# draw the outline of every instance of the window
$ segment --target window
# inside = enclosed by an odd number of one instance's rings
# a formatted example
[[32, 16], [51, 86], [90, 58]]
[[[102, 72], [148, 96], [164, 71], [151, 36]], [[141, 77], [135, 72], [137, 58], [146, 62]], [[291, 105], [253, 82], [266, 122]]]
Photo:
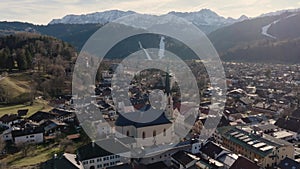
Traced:
[[94, 163], [94, 160], [90, 160], [90, 163]]
[[154, 130], [153, 133], [153, 137], [156, 137], [156, 130]]
[[34, 136], [35, 135], [31, 135], [30, 138], [33, 138]]
[[163, 136], [166, 136], [166, 129], [164, 129], [163, 132]]
[[101, 163], [100, 165], [97, 165], [97, 168], [102, 168], [102, 167]]
[[146, 135], [144, 131], [142, 134], [142, 138], [145, 139]]
[[130, 135], [129, 130], [126, 132], [127, 137], [128, 136]]

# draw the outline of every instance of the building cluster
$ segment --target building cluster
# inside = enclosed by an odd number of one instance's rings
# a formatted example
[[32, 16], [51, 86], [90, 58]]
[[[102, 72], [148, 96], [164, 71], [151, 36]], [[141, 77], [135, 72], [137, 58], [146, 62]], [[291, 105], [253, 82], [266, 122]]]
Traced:
[[[269, 65], [249, 63], [224, 63], [226, 74], [227, 91], [221, 91], [208, 83], [200, 94], [202, 102], [198, 105], [187, 102], [179, 102], [178, 91], [173, 89], [172, 83], [173, 77], [166, 71], [161, 82], [153, 81], [149, 84], [145, 74], [141, 75], [130, 83], [131, 88], [127, 91], [120, 92], [118, 96], [123, 101], [116, 103], [112, 96], [116, 88], [112, 85], [112, 72], [106, 70], [102, 74], [102, 81], [95, 88], [95, 96], [88, 97], [73, 96], [71, 102], [81, 103], [75, 106], [81, 112], [75, 112], [83, 128], [93, 128], [93, 140], [78, 149], [76, 154], [65, 153], [54, 157], [41, 166], [45, 168], [98, 169], [102, 168], [113, 169], [154, 169], [158, 168], [165, 169], [169, 168], [182, 169], [300, 169], [300, 150], [299, 146], [300, 132], [300, 90], [298, 86], [300, 82], [299, 65]], [[74, 112], [56, 108], [50, 112], [38, 112], [26, 119], [19, 115], [6, 115], [0, 118], [0, 124], [9, 128], [1, 135], [4, 139], [12, 141], [17, 144], [23, 142], [32, 142], [39, 143], [59, 132], [65, 132], [76, 120]], [[166, 100], [163, 111], [151, 103], [150, 94], [157, 87], [163, 91], [162, 97]], [[211, 114], [219, 106], [212, 103], [217, 100], [214, 93], [220, 94], [225, 93], [227, 98], [224, 110], [220, 112]], [[139, 119], [150, 119], [157, 114], [153, 120], [147, 121], [139, 121]], [[209, 124], [215, 122], [210, 118], [218, 118], [218, 124]], [[158, 73], [150, 75], [158, 80]], [[130, 73], [124, 66], [122, 71]], [[186, 129], [192, 130], [182, 135]], [[208, 134], [208, 138], [202, 139]], [[116, 89], [122, 91], [121, 87]]]
[[13, 143], [17, 146], [22, 146], [28, 144], [38, 144], [55, 140], [58, 137], [62, 134], [68, 134], [69, 138], [75, 139], [80, 137], [78, 133], [75, 128], [78, 127], [78, 122], [74, 110], [70, 110], [59, 108], [55, 108], [48, 112], [39, 111], [35, 113], [28, 117], [26, 116], [28, 111], [27, 109], [22, 109], [18, 111], [18, 114], [6, 114], [0, 117], [0, 125], [4, 130], [1, 135], [1, 139], [9, 143]]

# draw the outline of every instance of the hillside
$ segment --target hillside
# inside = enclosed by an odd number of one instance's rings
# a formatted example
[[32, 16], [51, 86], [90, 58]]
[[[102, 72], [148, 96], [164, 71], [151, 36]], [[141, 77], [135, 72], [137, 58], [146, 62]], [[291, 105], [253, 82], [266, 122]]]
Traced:
[[300, 18], [300, 14], [298, 11], [294, 12], [287, 12], [289, 11], [278, 14], [280, 15], [269, 15], [248, 20], [225, 27], [211, 33], [209, 37], [223, 60], [228, 61], [253, 62], [280, 63], [300, 63], [300, 54], [299, 56], [300, 48], [299, 42], [300, 34], [300, 26], [299, 22]]
[[244, 45], [238, 46], [229, 50], [221, 55], [221, 56], [224, 61], [247, 62], [251, 62], [256, 63], [254, 62], [267, 63], [276, 63], [295, 64], [299, 64], [300, 62], [300, 38], [295, 38], [297, 39], [279, 40], [264, 40], [258, 41]]
[[29, 81], [25, 80], [17, 79], [13, 77], [3, 77], [0, 81], [0, 103], [7, 104], [5, 103], [15, 104], [27, 102], [29, 102], [31, 99], [30, 94], [31, 96], [30, 86]]
[[99, 29], [102, 25], [100, 24], [62, 24], [40, 25], [36, 25], [28, 23], [16, 22], [0, 22], [0, 35], [5, 36], [18, 33], [21, 32], [25, 32], [34, 33], [51, 36], [55, 37], [66, 42], [67, 42], [73, 46], [78, 50], [80, 50], [83, 45], [91, 35]]
[[267, 25], [280, 18], [280, 16], [267, 16], [265, 17], [252, 19], [237, 23], [234, 24], [217, 30], [208, 35], [209, 39], [210, 39], [217, 50], [221, 53], [226, 51], [229, 49], [242, 44], [251, 42], [264, 39], [268, 39], [260, 33], [263, 26]]
[[20, 33], [13, 35], [0, 37], [0, 73], [4, 72], [0, 82], [0, 103], [5, 104], [17, 104], [30, 101], [37, 95], [41, 95], [47, 97], [52, 97], [66, 94], [70, 94], [71, 90], [71, 84], [70, 84], [73, 65], [77, 55], [75, 49], [68, 44], [60, 40], [51, 37], [28, 33]]

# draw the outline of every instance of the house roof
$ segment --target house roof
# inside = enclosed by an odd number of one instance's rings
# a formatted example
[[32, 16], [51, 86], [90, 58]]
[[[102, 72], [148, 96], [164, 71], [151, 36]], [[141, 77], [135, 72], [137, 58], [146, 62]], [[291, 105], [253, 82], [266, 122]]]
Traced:
[[29, 110], [27, 109], [19, 109], [21, 110], [17, 110], [19, 111], [17, 112], [19, 116], [23, 116], [27, 115], [27, 114]]
[[35, 127], [37, 128], [27, 128], [20, 130], [13, 130], [11, 133], [13, 137], [17, 137], [29, 135], [41, 133], [45, 132], [44, 131], [44, 129], [40, 127]]
[[295, 132], [299, 133], [300, 129], [299, 127], [300, 123], [300, 119], [299, 119], [292, 117], [287, 117], [283, 118], [284, 117], [280, 118], [276, 121], [275, 125], [281, 128]]
[[35, 113], [28, 118], [30, 120], [37, 122], [39, 122], [43, 120], [46, 120], [55, 118], [57, 115], [55, 114], [50, 113], [46, 112], [39, 111]]
[[83, 166], [80, 161], [77, 161], [76, 156], [75, 154], [71, 154], [65, 153], [59, 158], [54, 158], [42, 164], [42, 168], [45, 169], [54, 169], [52, 168], [59, 169], [84, 169]]
[[[141, 112], [138, 112], [126, 113], [126, 117], [125, 117], [121, 114], [120, 113], [115, 123], [116, 126], [134, 126], [137, 128], [145, 127], [150, 126], [166, 124], [171, 124], [171, 121], [166, 117], [164, 113], [158, 112], [158, 110], [151, 109], [147, 111], [146, 111], [144, 115], [148, 120], [147, 116], [149, 116], [149, 118], [152, 118], [153, 114], [155, 114], [160, 113], [161, 115], [157, 118], [154, 120], [150, 122], [143, 123], [139, 122], [136, 122], [131, 120], [130, 119], [135, 119], [139, 117], [141, 114]], [[129, 120], [127, 117], [129, 117], [130, 118]]]
[[229, 169], [260, 169], [260, 167], [253, 162], [248, 159], [247, 159], [244, 157], [240, 156], [233, 164]]
[[177, 152], [171, 156], [171, 157], [182, 165], [185, 166], [187, 165], [193, 161], [194, 161], [194, 159], [188, 155], [185, 151], [179, 151]]
[[[92, 142], [79, 148], [78, 148], [77, 152], [78, 156], [81, 161], [95, 158], [108, 156], [121, 153], [128, 152], [130, 151], [130, 149], [124, 146], [124, 144], [119, 141], [118, 141], [115, 139], [103, 139], [105, 140], [101, 140], [94, 143]], [[108, 147], [106, 146], [111, 145], [111, 152], [106, 150], [103, 148], [101, 147]], [[112, 153], [113, 152], [115, 153]]]
[[280, 169], [300, 169], [300, 163], [294, 160], [287, 157], [285, 159], [280, 162], [278, 166], [279, 168]]
[[254, 104], [253, 103], [253, 102], [250, 98], [246, 97], [242, 97], [239, 99], [243, 104], [248, 105]]
[[273, 130], [279, 128], [275, 125], [270, 123], [266, 124], [262, 124], [254, 126], [254, 128], [257, 132], [258, 131]]
[[292, 117], [299, 118], [300, 118], [300, 108], [298, 108], [292, 112]]
[[205, 154], [214, 159], [216, 158], [216, 156], [220, 154], [224, 149], [223, 149], [219, 146], [212, 142], [210, 142], [206, 143], [203, 147], [201, 147], [200, 151]]
[[80, 161], [82, 161], [99, 157], [103, 157], [113, 155], [112, 153], [104, 149], [97, 144], [93, 142], [90, 143], [79, 148], [78, 147], [77, 153]]
[[17, 114], [8, 114], [10, 115], [7, 114], [3, 115], [0, 119], [0, 121], [4, 123], [8, 123], [16, 120], [21, 119]]
[[76, 134], [72, 134], [67, 136], [67, 139], [72, 140], [80, 138], [80, 134], [78, 133]]
[[50, 111], [58, 115], [59, 116], [66, 116], [71, 114], [74, 112], [62, 109], [55, 108]]

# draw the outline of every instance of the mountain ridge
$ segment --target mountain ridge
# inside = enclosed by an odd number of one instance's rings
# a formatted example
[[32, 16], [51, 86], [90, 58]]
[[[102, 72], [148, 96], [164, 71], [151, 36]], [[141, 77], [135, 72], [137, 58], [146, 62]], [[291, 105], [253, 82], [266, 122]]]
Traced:
[[[201, 9], [200, 11], [190, 12], [178, 12], [172, 11], [166, 14], [158, 15], [156, 16], [173, 15], [183, 18], [191, 22], [200, 28], [204, 32], [207, 34], [212, 32], [220, 28], [234, 23], [239, 22], [245, 19], [248, 19], [248, 17], [242, 15], [240, 18], [236, 19], [228, 17], [228, 18], [219, 15], [215, 12], [209, 9]], [[54, 19], [48, 23], [49, 25], [58, 24], [88, 24], [86, 23], [95, 24], [105, 24], [117, 19], [121, 17], [127, 16], [133, 14], [139, 14], [136, 12], [132, 11], [110, 10], [109, 11], [97, 12], [85, 14], [78, 15], [70, 14], [72, 15], [67, 15], [59, 19]], [[149, 15], [148, 13], [143, 15]]]

